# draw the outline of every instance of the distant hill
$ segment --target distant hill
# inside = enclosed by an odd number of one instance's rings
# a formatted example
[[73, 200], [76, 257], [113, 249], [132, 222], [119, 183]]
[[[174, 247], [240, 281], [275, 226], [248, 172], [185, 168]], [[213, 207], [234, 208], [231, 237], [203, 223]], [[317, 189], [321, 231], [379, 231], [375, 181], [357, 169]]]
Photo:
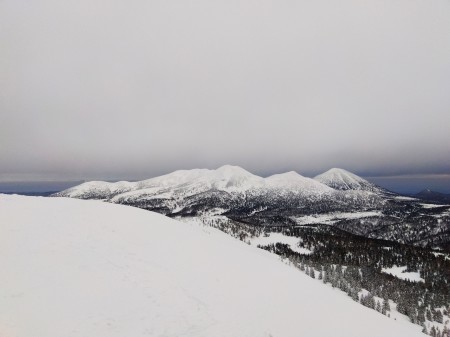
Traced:
[[431, 189], [426, 189], [414, 195], [415, 198], [418, 198], [423, 200], [440, 202], [445, 203], [450, 203], [450, 194], [442, 193], [430, 190]]
[[433, 191], [429, 189], [426, 189], [414, 195], [414, 197], [429, 201], [432, 201], [446, 203], [450, 203], [450, 194], [441, 193], [439, 192]]
[[12, 195], [14, 194], [28, 196], [49, 196], [53, 194], [57, 193], [57, 191], [48, 191], [44, 192], [0, 192], [0, 193]]

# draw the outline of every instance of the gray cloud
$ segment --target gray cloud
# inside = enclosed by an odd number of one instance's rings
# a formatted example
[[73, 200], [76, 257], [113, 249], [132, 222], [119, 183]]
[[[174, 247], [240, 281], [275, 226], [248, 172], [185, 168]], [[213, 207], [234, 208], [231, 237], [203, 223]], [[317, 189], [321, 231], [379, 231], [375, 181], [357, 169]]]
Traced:
[[140, 179], [181, 168], [214, 167], [227, 163], [240, 165], [259, 175], [294, 169], [308, 176], [337, 165], [364, 175], [388, 175], [410, 173], [450, 173], [450, 2], [446, 0], [314, 1], [255, 1], [157, 1], [43, 0], [27, 1], [1, 0], [0, 8], [0, 180], [32, 176], [59, 179], [127, 178]]

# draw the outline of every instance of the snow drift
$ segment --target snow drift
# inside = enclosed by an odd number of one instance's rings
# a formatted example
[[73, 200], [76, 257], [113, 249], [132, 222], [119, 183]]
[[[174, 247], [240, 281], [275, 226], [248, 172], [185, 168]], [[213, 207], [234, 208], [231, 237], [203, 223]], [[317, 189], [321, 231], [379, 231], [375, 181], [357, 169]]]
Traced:
[[325, 286], [282, 262], [274, 255], [242, 243], [214, 229], [181, 223], [158, 214], [136, 208], [100, 202], [61, 198], [44, 198], [0, 195], [0, 337], [57, 337], [88, 336], [101, 337], [128, 336], [247, 337], [270, 336], [276, 337], [321, 336], [366, 336], [380, 337], [421, 336], [420, 327], [404, 322], [395, 321], [356, 303], [338, 291]]

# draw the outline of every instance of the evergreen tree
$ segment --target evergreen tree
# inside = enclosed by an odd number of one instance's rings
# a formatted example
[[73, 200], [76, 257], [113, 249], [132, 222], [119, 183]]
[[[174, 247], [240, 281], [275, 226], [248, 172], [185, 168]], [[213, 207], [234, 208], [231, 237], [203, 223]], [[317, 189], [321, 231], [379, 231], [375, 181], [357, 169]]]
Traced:
[[323, 279], [323, 283], [330, 283], [331, 281], [330, 276], [330, 272], [328, 268], [325, 268], [324, 273]]
[[428, 331], [425, 324], [424, 323], [422, 324], [423, 330], [422, 328], [422, 333], [427, 334], [428, 334]]
[[425, 321], [425, 309], [423, 307], [419, 307], [417, 313], [417, 321], [419, 324], [423, 324]]
[[432, 328], [430, 330], [430, 336], [435, 337], [436, 337], [437, 332], [435, 327], [433, 325]]
[[443, 322], [443, 316], [441, 311], [439, 310], [435, 310], [434, 317], [435, 321], [442, 324]]
[[381, 312], [382, 312], [382, 308], [380, 302], [378, 301], [376, 301], [376, 311]]
[[359, 301], [359, 299], [358, 290], [354, 288], [350, 288], [351, 295], [350, 295], [353, 300], [357, 302]]
[[384, 300], [383, 298], [383, 306], [382, 310], [386, 311], [384, 312], [387, 313], [388, 311], [392, 311], [391, 310], [389, 302], [389, 299], [385, 298]]
[[365, 303], [366, 303], [365, 305], [370, 308], [375, 309], [376, 305], [374, 297], [371, 293], [368, 293], [367, 297], [366, 295]]

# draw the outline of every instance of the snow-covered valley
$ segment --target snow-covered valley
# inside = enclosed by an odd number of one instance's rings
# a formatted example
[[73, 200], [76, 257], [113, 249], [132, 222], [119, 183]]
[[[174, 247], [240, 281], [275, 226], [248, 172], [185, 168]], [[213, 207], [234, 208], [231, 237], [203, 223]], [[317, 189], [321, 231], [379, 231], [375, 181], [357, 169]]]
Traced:
[[107, 203], [63, 198], [46, 198], [0, 195], [0, 299], [0, 336], [13, 337], [138, 336], [206, 336], [292, 337], [307, 336], [366, 336], [381, 337], [422, 336], [420, 326], [404, 321], [390, 319], [358, 304], [339, 291], [310, 278], [296, 269], [281, 263], [277, 256], [239, 241], [211, 227], [205, 228], [194, 223], [182, 223], [158, 214], [136, 208]]

